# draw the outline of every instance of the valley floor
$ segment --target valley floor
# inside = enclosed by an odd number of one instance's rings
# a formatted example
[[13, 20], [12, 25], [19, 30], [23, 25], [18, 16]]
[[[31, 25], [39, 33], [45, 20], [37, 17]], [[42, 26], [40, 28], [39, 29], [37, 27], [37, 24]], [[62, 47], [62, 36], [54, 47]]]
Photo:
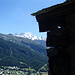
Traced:
[[0, 70], [0, 75], [48, 75], [48, 73], [43, 72], [45, 73], [32, 73], [20, 71], [16, 71], [8, 70]]
[[48, 73], [46, 72], [39, 72], [41, 73], [37, 72], [29, 71], [25, 72], [27, 71], [18, 70], [18, 69], [19, 68], [15, 67], [17, 69], [11, 69], [7, 68], [7, 70], [5, 66], [4, 68], [0, 68], [0, 75], [48, 75]]

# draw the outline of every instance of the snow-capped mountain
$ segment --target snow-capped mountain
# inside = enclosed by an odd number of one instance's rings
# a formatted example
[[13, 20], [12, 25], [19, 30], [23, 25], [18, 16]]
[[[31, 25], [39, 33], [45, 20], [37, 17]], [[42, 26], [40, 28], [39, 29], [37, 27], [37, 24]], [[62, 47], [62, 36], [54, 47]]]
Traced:
[[42, 37], [38, 37], [29, 32], [27, 33], [17, 33], [13, 34], [14, 36], [27, 38], [33, 40], [46, 40], [46, 38]]

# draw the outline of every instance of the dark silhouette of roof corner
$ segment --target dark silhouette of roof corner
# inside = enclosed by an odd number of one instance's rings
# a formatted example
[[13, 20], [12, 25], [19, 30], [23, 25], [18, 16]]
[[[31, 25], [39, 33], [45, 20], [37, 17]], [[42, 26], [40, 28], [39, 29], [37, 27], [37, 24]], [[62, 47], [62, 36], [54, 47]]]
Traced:
[[64, 2], [56, 5], [50, 6], [52, 7], [45, 8], [36, 12], [31, 14], [32, 16], [36, 16], [50, 11], [54, 10], [58, 8], [61, 8], [72, 3], [75, 3], [75, 0], [67, 0]]

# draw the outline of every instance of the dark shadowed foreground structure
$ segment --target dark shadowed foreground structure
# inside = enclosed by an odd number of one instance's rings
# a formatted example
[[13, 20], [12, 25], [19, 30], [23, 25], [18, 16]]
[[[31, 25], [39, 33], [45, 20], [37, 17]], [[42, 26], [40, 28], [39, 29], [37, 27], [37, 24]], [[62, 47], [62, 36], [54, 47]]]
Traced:
[[39, 31], [42, 32], [47, 32], [47, 38], [46, 42], [47, 50], [47, 54], [49, 58], [49, 70], [48, 74], [51, 75], [75, 75], [75, 0], [66, 0], [66, 2], [50, 7], [37, 12], [32, 14], [34, 16], [36, 16], [37, 21], [39, 25]]

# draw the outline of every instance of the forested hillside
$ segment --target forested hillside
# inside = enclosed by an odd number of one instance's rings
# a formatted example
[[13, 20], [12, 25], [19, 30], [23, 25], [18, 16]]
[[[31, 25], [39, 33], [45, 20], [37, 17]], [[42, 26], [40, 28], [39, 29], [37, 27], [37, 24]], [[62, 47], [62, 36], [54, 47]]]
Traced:
[[43, 54], [46, 54], [46, 50], [45, 46], [42, 45], [43, 43], [40, 44], [40, 41], [38, 44], [37, 42], [27, 38], [18, 37], [11, 35], [0, 34], [0, 38], [3, 38], [5, 40], [10, 41], [14, 43], [22, 46], [26, 46], [31, 48], [37, 52], [39, 52]]
[[45, 47], [44, 47], [39, 44], [36, 44], [38, 43], [31, 41], [33, 40], [26, 39], [19, 37], [15, 37], [11, 35], [7, 35], [1, 34], [0, 37], [0, 66], [4, 66], [2, 65], [7, 66], [14, 66], [25, 67], [29, 67], [29, 66], [34, 69], [38, 70], [40, 68], [45, 64], [47, 63], [47, 58], [46, 54]]

